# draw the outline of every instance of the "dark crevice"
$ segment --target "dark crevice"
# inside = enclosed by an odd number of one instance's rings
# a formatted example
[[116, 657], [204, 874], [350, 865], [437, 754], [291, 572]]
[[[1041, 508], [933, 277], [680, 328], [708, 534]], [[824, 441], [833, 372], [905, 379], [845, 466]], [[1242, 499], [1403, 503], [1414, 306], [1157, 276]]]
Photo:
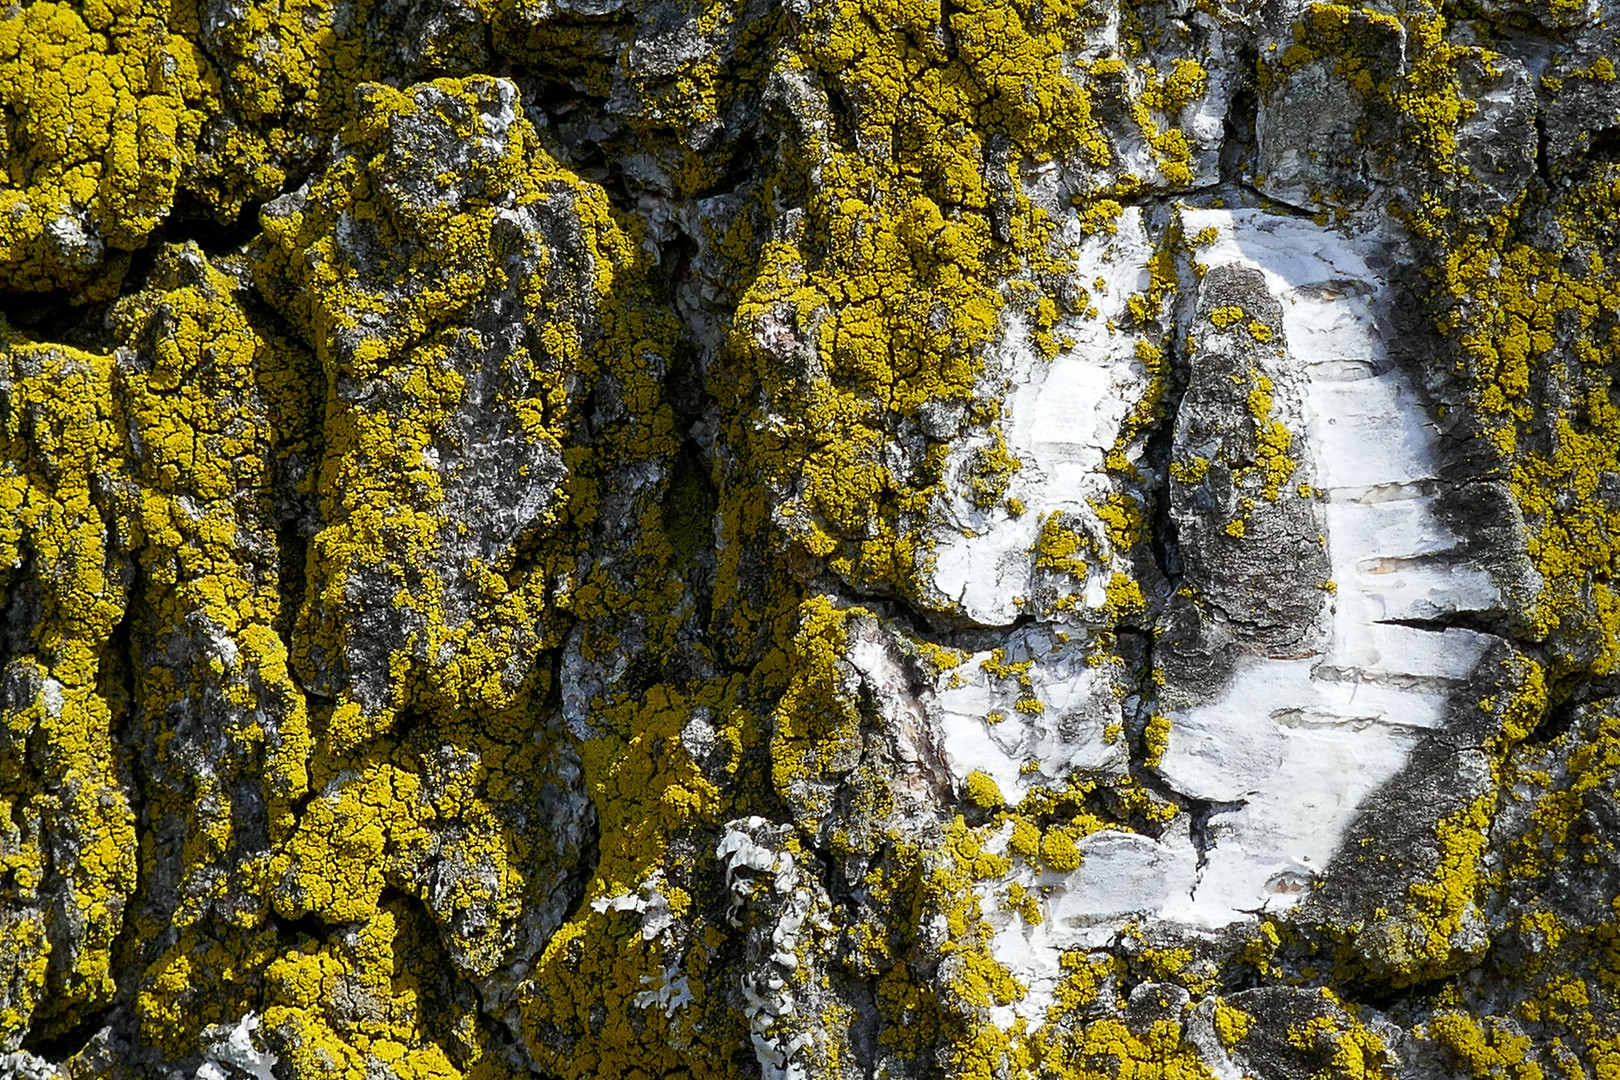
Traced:
[[1197, 869], [1201, 871], [1208, 862], [1208, 854], [1217, 844], [1210, 832], [1210, 819], [1220, 814], [1235, 812], [1247, 806], [1247, 800], [1240, 800], [1222, 802], [1192, 799], [1184, 799], [1190, 815], [1190, 837], [1197, 855]]
[[958, 59], [960, 51], [954, 27], [956, 22], [964, 17], [966, 10], [963, 5], [955, 0], [941, 0], [940, 11], [940, 26], [943, 32], [943, 52], [947, 64], [954, 64]]
[[[900, 597], [871, 597], [862, 596], [844, 601], [849, 604], [866, 607], [885, 619], [903, 625], [917, 639], [971, 653], [1005, 645], [1011, 635], [1037, 623], [1036, 615], [1027, 612], [1019, 614], [1011, 623], [991, 626], [969, 623], [936, 613], [923, 611]], [[841, 581], [823, 590], [836, 595], [836, 587]]]
[[1555, 741], [1572, 729], [1576, 715], [1582, 704], [1582, 700], [1573, 695], [1548, 708], [1541, 719], [1523, 740], [1525, 744], [1536, 746], [1544, 745]]
[[44, 292], [0, 292], [0, 318], [36, 341], [51, 342], [98, 351], [105, 351], [107, 338], [106, 317], [111, 305], [107, 303], [84, 304], [75, 302], [73, 291], [61, 289]]
[[616, 159], [608, 155], [603, 147], [592, 143], [590, 150], [575, 167], [579, 175], [600, 187], [615, 210], [627, 217], [638, 218], [638, 201], [626, 178], [622, 164]]
[[437, 741], [431, 738], [436, 726], [434, 719], [425, 709], [407, 707], [400, 712], [391, 729], [386, 733], [402, 748], [409, 752], [414, 750], [419, 737], [425, 734], [427, 743]]
[[1315, 222], [1318, 216], [1317, 211], [1288, 202], [1273, 194], [1265, 192], [1246, 182], [1239, 186], [1258, 201], [1261, 207], [1270, 212]]
[[1534, 118], [1534, 126], [1536, 137], [1535, 168], [1537, 174], [1544, 183], [1551, 183], [1549, 160], [1549, 140], [1543, 113], [1538, 109]]
[[569, 900], [559, 926], [564, 926], [571, 922], [579, 913], [587, 894], [590, 881], [595, 877], [600, 861], [600, 845], [601, 835], [600, 820], [592, 801], [588, 818], [588, 828], [585, 841], [579, 852], [574, 871], [568, 878]]
[[[851, 920], [858, 917], [860, 899], [857, 890], [846, 877], [844, 860], [836, 858], [830, 848], [804, 829], [796, 830], [814, 856], [813, 867], [830, 903], [842, 909]], [[853, 805], [854, 793], [846, 786], [841, 786], [835, 796], [836, 820], [848, 820]], [[868, 714], [869, 696], [863, 687], [861, 707], [863, 737], [868, 735], [866, 720]]]
[[1472, 613], [1454, 612], [1439, 618], [1426, 619], [1418, 618], [1392, 618], [1376, 620], [1377, 625], [1399, 626], [1431, 633], [1442, 633], [1448, 630], [1461, 629], [1498, 638], [1513, 644], [1519, 644], [1519, 639], [1511, 632], [1483, 617]]
[[86, 1018], [57, 1034], [46, 1037], [26, 1036], [21, 1043], [21, 1049], [53, 1064], [64, 1064], [83, 1051], [97, 1034], [108, 1025], [115, 1007], [110, 1005], [89, 1014]]
[[731, 147], [724, 169], [718, 183], [710, 189], [700, 192], [696, 197], [734, 190], [753, 181], [755, 177], [768, 173], [766, 166], [769, 148], [760, 138], [756, 128], [751, 128], [737, 136]]
[[857, 1065], [864, 1080], [875, 1080], [883, 1055], [881, 1048], [883, 1029], [882, 1013], [879, 1007], [881, 981], [877, 978], [853, 979], [849, 983], [854, 1015], [849, 1030], [852, 1057]]
[[[1251, 80], [1245, 79], [1240, 84], [1229, 102], [1224, 122], [1224, 131], [1218, 162], [1218, 174], [1222, 185], [1240, 186], [1249, 169], [1257, 141], [1258, 102], [1255, 87]], [[1257, 71], [1258, 55], [1253, 46], [1242, 49], [1235, 63], [1236, 70], [1247, 72]]]
[[1169, 367], [1163, 416], [1148, 435], [1144, 451], [1144, 460], [1153, 477], [1152, 503], [1150, 514], [1149, 547], [1168, 594], [1173, 594], [1182, 584], [1185, 568], [1180, 548], [1179, 533], [1171, 507], [1169, 469], [1173, 453], [1176, 424], [1188, 381], [1186, 367], [1176, 341], [1180, 333], [1173, 330], [1167, 353]]
[[[295, 821], [301, 822], [305, 813], [313, 802], [320, 797], [320, 790], [310, 787], [294, 799], [291, 808], [291, 815]], [[303, 691], [308, 697], [309, 691]]]
[[[494, 68], [488, 74], [509, 79], [519, 88], [525, 109], [539, 131], [543, 145], [571, 170], [585, 179], [602, 187], [614, 209], [625, 216], [636, 216], [636, 201], [625, 179], [622, 166], [611, 153], [608, 145], [616, 136], [598, 128], [582, 130], [569, 119], [577, 114], [589, 117], [604, 117], [610, 115], [603, 100], [590, 97], [567, 82], [557, 78], [557, 74], [514, 62], [509, 59]], [[595, 138], [600, 133], [605, 141]]]
[[173, 244], [195, 243], [211, 260], [241, 250], [260, 233], [259, 215], [264, 201], [247, 202], [233, 220], [222, 222], [192, 197], [180, 191], [176, 196], [172, 212], [154, 235], [154, 239]]
[[[1612, 675], [1602, 678], [1593, 678], [1582, 676], [1571, 684], [1567, 684], [1563, 689], [1563, 693], [1577, 706], [1587, 705], [1603, 699], [1620, 697], [1620, 675]], [[1545, 657], [1532, 653], [1536, 659], [1546, 663]]]
[[[683, 580], [694, 609], [692, 620], [701, 637], [701, 628], [710, 626], [717, 560], [714, 551], [714, 519], [719, 503], [719, 494], [713, 483], [710, 460], [696, 440], [689, 438], [683, 442], [672, 463], [661, 516], [663, 529], [674, 554], [673, 567]], [[680, 682], [684, 672], [676, 669], [689, 665], [684, 648], [666, 672], [668, 677]]]
[[273, 622], [275, 631], [281, 639], [290, 660], [295, 655], [294, 631], [298, 614], [306, 592], [306, 570], [310, 539], [301, 522], [295, 519], [283, 519], [275, 528], [277, 556], [279, 607]]
[[[1147, 731], [1156, 703], [1156, 688], [1153, 681], [1155, 636], [1151, 630], [1117, 628], [1116, 633], [1121, 645], [1134, 644], [1136, 654], [1132, 666], [1136, 697], [1136, 709], [1124, 717], [1129, 758], [1129, 771], [1133, 779], [1145, 789], [1166, 802], [1182, 806], [1186, 800], [1178, 792], [1174, 791], [1154, 767], [1148, 764], [1151, 754], [1147, 741]], [[1162, 829], [1145, 830], [1155, 837]]]
[[1620, 162], [1620, 127], [1604, 127], [1590, 130], [1588, 134], [1588, 145], [1585, 157], [1587, 161]]
[[312, 911], [296, 917], [286, 917], [272, 911], [269, 915], [269, 921], [276, 931], [278, 941], [283, 947], [296, 948], [306, 938], [324, 942], [328, 933], [328, 924]]
[[1386, 1015], [1405, 1011], [1402, 1007], [1409, 1003], [1419, 1003], [1431, 1000], [1456, 987], [1458, 975], [1446, 974], [1425, 980], [1402, 984], [1351, 982], [1332, 985], [1333, 992], [1346, 1002], [1376, 1010]]
[[828, 118], [837, 142], [845, 147], [865, 153], [856, 135], [859, 111], [849, 98], [844, 88], [836, 80], [819, 79], [820, 83], [826, 95], [828, 104]]
[[[124, 263], [118, 279], [118, 299], [143, 290], [156, 260], [166, 243], [178, 244], [193, 240], [211, 258], [238, 250], [259, 232], [258, 215], [262, 202], [248, 203], [234, 221], [220, 224], [193, 197], [179, 191], [169, 215], [135, 251], [110, 250], [90, 278], [97, 281], [109, 273], [119, 273], [119, 262]], [[110, 352], [114, 345], [108, 317], [117, 299], [85, 302], [79, 288], [60, 288], [36, 292], [0, 291], [0, 317], [33, 339], [101, 352]]]

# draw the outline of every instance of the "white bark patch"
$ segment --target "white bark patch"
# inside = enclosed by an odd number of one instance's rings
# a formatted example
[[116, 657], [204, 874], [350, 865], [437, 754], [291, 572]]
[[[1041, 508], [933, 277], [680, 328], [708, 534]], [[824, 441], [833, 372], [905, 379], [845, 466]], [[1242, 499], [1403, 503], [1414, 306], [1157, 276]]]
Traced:
[[[1450, 696], [1467, 681], [1491, 639], [1468, 630], [1395, 625], [1499, 607], [1499, 588], [1458, 553], [1459, 538], [1436, 516], [1437, 436], [1410, 381], [1389, 359], [1377, 315], [1389, 287], [1351, 238], [1299, 220], [1255, 211], [1183, 210], [1183, 235], [1216, 234], [1194, 257], [1208, 267], [1234, 263], [1258, 269], [1283, 308], [1288, 357], [1305, 375], [1304, 426], [1292, 435], [1314, 460], [1314, 485], [1321, 488], [1334, 590], [1325, 641], [1311, 654], [1292, 658], [1242, 657], [1220, 698], [1174, 714], [1159, 773], [1173, 789], [1196, 799], [1235, 804], [1200, 821], [1202, 853], [1185, 815], [1158, 839], [1110, 829], [1081, 840], [1082, 864], [1066, 875], [1016, 860], [1007, 878], [980, 885], [995, 955], [1030, 992], [1000, 1020], [1043, 1018], [1066, 949], [1102, 947], [1126, 921], [1146, 917], [1213, 929], [1293, 905], [1327, 866], [1366, 799], [1401, 770], [1422, 733], [1441, 725]], [[1137, 212], [1128, 211], [1116, 235], [1082, 244], [1077, 278], [1110, 280], [1098, 293], [1102, 316], [1060, 328], [1075, 341], [1050, 362], [1040, 359], [1018, 326], [1009, 329], [999, 358], [1011, 387], [1005, 432], [1009, 450], [1024, 463], [1008, 491], [1027, 506], [1021, 519], [953, 504], [954, 520], [938, 533], [933, 583], [966, 616], [986, 627], [1011, 623], [1031, 587], [1039, 516], [1058, 510], [1084, 518], [1110, 489], [1102, 461], [1147, 384], [1130, 333], [1109, 334], [1104, 324], [1145, 281], [1152, 246]], [[1120, 769], [1123, 747], [1108, 737], [1107, 671], [1084, 663], [1087, 641], [1060, 642], [1052, 628], [1039, 625], [1011, 632], [1003, 660], [1034, 659], [1021, 692], [985, 672], [983, 652], [942, 676], [927, 706], [943, 732], [948, 763], [958, 783], [974, 770], [987, 772], [1014, 804], [1035, 783], [1051, 783], [1075, 771]], [[1011, 883], [1042, 894], [1042, 920], [1033, 925], [1003, 903]], [[1086, 593], [1069, 629], [1100, 619], [1101, 597]], [[1020, 693], [1040, 699], [1045, 708], [1031, 716], [1009, 707]], [[989, 847], [1004, 849], [1010, 825]]]
[[[1061, 511], [1095, 520], [1092, 502], [1112, 490], [1102, 468], [1131, 409], [1147, 390], [1148, 376], [1136, 354], [1137, 334], [1107, 328], [1125, 326], [1127, 300], [1147, 287], [1153, 246], [1138, 207], [1124, 210], [1113, 235], [1086, 237], [1072, 218], [1059, 241], [1076, 249], [1071, 279], [1089, 294], [1097, 315], [1059, 319], [1053, 336], [1074, 342], [1049, 361], [1040, 356], [1021, 321], [1011, 320], [992, 361], [1006, 385], [1006, 420], [1003, 429], [1009, 450], [1021, 463], [1007, 494], [1025, 504], [1025, 513], [1014, 518], [1003, 506], [985, 510], [973, 506], [959, 486], [933, 535], [934, 559], [930, 580], [939, 597], [978, 624], [995, 627], [1015, 621], [1030, 590], [1031, 551], [1039, 532], [1041, 515]], [[954, 452], [952, 466], [958, 469], [978, 445], [966, 440]], [[1083, 603], [1090, 608], [1102, 607], [1102, 582], [1094, 581]]]
[[273, 1069], [277, 1061], [275, 1056], [260, 1048], [256, 1036], [261, 1021], [256, 1014], [248, 1012], [232, 1027], [221, 1026], [205, 1033], [205, 1037], [211, 1033], [215, 1039], [204, 1050], [204, 1061], [195, 1072], [195, 1080], [226, 1080], [230, 1077], [250, 1076], [254, 1080], [274, 1080]]
[[1327, 497], [1327, 542], [1336, 590], [1328, 645], [1320, 655], [1294, 660], [1254, 658], [1239, 668], [1222, 699], [1171, 717], [1170, 741], [1159, 770], [1176, 790], [1204, 799], [1245, 804], [1211, 819], [1207, 863], [1186, 894], [1159, 914], [1208, 927], [1230, 924], [1256, 910], [1289, 907], [1330, 860], [1365, 799], [1400, 771], [1422, 730], [1439, 726], [1450, 693], [1469, 677], [1490, 639], [1465, 629], [1426, 630], [1386, 623], [1495, 606], [1501, 598], [1488, 575], [1445, 557], [1460, 541], [1432, 512], [1431, 488], [1436, 482], [1436, 435], [1406, 375], [1390, 365], [1375, 315], [1386, 285], [1341, 234], [1259, 212], [1189, 211], [1182, 215], [1187, 236], [1213, 226], [1219, 238], [1197, 256], [1208, 265], [1234, 262], [1260, 269], [1282, 306], [1291, 359], [1306, 371], [1306, 437]]

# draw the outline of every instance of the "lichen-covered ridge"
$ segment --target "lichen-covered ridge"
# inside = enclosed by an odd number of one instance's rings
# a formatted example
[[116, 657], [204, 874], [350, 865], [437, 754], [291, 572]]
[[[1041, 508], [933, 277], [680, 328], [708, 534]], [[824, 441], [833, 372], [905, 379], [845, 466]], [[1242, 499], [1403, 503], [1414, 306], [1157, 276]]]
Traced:
[[1594, 0], [1233, 4], [1215, 0], [463, 0], [252, 3], [34, 0], [0, 17], [0, 1076], [47, 1078], [777, 1078], [1606, 1080], [1620, 1075], [1620, 595], [1620, 51], [1612, 11]]

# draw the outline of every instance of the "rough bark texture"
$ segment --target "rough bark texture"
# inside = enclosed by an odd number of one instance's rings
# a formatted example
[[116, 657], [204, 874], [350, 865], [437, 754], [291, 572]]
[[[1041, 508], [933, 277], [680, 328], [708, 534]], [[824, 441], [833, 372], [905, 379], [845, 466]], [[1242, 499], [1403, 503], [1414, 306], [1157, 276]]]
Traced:
[[896, 0], [24, 0], [0, 11], [0, 1056], [0, 1075], [40, 1080], [490, 1079], [1039, 1080], [1617, 1080], [1620, 1042], [1620, 13], [1600, 0]]

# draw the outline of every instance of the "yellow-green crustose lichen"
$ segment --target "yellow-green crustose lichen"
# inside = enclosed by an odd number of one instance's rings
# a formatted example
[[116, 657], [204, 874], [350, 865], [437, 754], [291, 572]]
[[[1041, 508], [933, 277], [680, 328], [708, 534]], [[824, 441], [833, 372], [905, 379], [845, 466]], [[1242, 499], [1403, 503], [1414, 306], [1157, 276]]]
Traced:
[[202, 216], [233, 218], [246, 203], [272, 195], [309, 163], [342, 120], [353, 85], [380, 70], [361, 39], [372, 4], [356, 6], [317, 2], [245, 7], [227, 17], [205, 4], [116, 2], [36, 3], [12, 6], [0, 20], [0, 83], [4, 96], [4, 148], [9, 174], [0, 205], [1, 282], [9, 289], [39, 291], [66, 287], [103, 300], [114, 293], [135, 252], [188, 200]]
[[[842, 0], [777, 6], [624, 4], [444, 3], [421, 21], [387, 3], [18, 3], [0, 14], [0, 291], [0, 803], [0, 1049], [78, 1053], [74, 1076], [105, 1075], [83, 1033], [115, 1015], [132, 1075], [189, 1062], [248, 1013], [289, 1078], [753, 1076], [773, 1053], [810, 1076], [852, 1075], [854, 1047], [894, 1075], [1202, 1080], [1280, 1054], [1311, 1077], [1391, 1076], [1394, 1022], [1467, 1075], [1608, 1075], [1619, 1067], [1614, 912], [1570, 908], [1556, 875], [1605, 865], [1619, 732], [1598, 691], [1620, 657], [1614, 328], [1620, 308], [1617, 166], [1599, 156], [1482, 212], [1469, 211], [1471, 90], [1496, 67], [1490, 27], [1429, 9], [1311, 5], [1281, 40], [1258, 43], [1261, 99], [1326, 70], [1356, 96], [1367, 163], [1404, 192], [1396, 216], [1432, 259], [1425, 301], [1460, 397], [1446, 407], [1518, 506], [1535, 586], [1507, 632], [1521, 638], [1481, 710], [1489, 781], [1436, 828], [1433, 859], [1373, 923], [1303, 930], [1267, 917], [1242, 938], [1164, 941], [1133, 925], [1096, 950], [1070, 949], [1044, 1008], [996, 956], [995, 935], [1045, 927], [1054, 883], [1085, 872], [1087, 839], [1110, 828], [1156, 835], [1187, 809], [1157, 781], [1171, 722], [1151, 707], [1156, 521], [1150, 443], [1173, 408], [1176, 230], [1165, 230], [1125, 311], [1142, 380], [1087, 517], [1024, 505], [995, 351], [1018, 334], [1047, 363], [1101, 316], [1062, 236], [1112, 236], [1126, 213], [1210, 179], [1208, 37], [1252, 32], [1216, 2], [1177, 16], [1150, 4]], [[1007, 691], [998, 729], [1052, 719], [1029, 660], [971, 643], [928, 591], [931, 520], [959, 484], [975, 512], [1031, 524], [1030, 565], [1051, 588], [1023, 605], [1027, 618], [1100, 622], [1082, 662], [1106, 670], [1119, 698], [1142, 668], [1129, 762], [1012, 792], [981, 770], [956, 783], [892, 689], [983, 677]], [[1257, 451], [1239, 480], [1254, 506], [1294, 496], [1298, 453], [1267, 374], [1240, 378]], [[1556, 60], [1537, 93], [1582, 94], [1615, 78], [1608, 56]], [[1196, 331], [1269, 348], [1281, 329], [1229, 304]], [[1373, 982], [1408, 1011], [1376, 1022], [1350, 999]], [[685, 292], [686, 258], [707, 263], [713, 297]], [[1550, 25], [1579, 26], [1577, 4], [1528, 5]], [[1211, 460], [1172, 464], [1169, 483], [1200, 485]], [[1312, 197], [1347, 216], [1364, 200], [1325, 189]], [[1492, 941], [1477, 937], [1504, 895], [1514, 902]], [[1467, 979], [1472, 969], [1513, 988], [1494, 998]]]
[[[9, 594], [28, 589], [28, 602], [7, 609], [8, 645], [0, 785], [8, 810], [5, 836], [7, 990], [0, 1019], [12, 1045], [32, 1023], [44, 1030], [72, 1025], [80, 1010], [100, 1008], [114, 997], [113, 949], [137, 875], [136, 824], [128, 796], [127, 772], [114, 747], [113, 724], [129, 705], [119, 661], [103, 654], [127, 600], [130, 571], [106, 525], [98, 497], [116, 473], [122, 436], [112, 398], [113, 362], [104, 355], [33, 343], [7, 329], [0, 490], [7, 520], [0, 533], [0, 579]], [[56, 924], [70, 919], [78, 931], [65, 942]], [[52, 857], [65, 844], [78, 854], [65, 862]]]

